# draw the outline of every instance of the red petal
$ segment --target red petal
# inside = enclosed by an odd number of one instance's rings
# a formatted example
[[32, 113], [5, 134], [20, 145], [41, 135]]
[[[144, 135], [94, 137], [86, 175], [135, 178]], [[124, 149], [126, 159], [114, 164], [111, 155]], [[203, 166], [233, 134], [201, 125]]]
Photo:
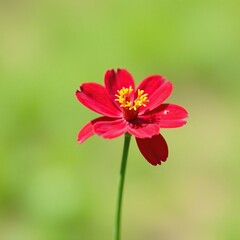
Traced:
[[80, 131], [78, 135], [78, 142], [81, 143], [82, 143], [94, 134], [93, 126], [91, 122], [90, 122], [86, 124]]
[[94, 125], [94, 130], [98, 135], [103, 137], [104, 138], [110, 139], [115, 138], [127, 132], [127, 125], [128, 123], [123, 119], [116, 119], [118, 120], [111, 119], [107, 119], [104, 121], [100, 121], [95, 124]]
[[95, 83], [85, 83], [80, 86], [80, 91], [76, 91], [76, 95], [79, 101], [88, 108], [98, 113], [111, 117], [118, 117], [122, 115], [121, 111], [116, 107], [114, 103], [109, 96], [106, 90], [102, 85]]
[[112, 120], [112, 118], [104, 117], [100, 117], [98, 118], [97, 118], [88, 123], [84, 126], [83, 127], [80, 131], [78, 135], [78, 142], [81, 143], [82, 143], [90, 137], [95, 134], [94, 128], [94, 124], [100, 121], [103, 121]]
[[[117, 99], [116, 98], [115, 94], [117, 94], [117, 90], [119, 90], [123, 88], [123, 87], [128, 88], [131, 86], [132, 86], [133, 90], [135, 89], [135, 86], [133, 78], [129, 72], [123, 69], [118, 69], [116, 73], [114, 70], [108, 70], [105, 74], [105, 85], [108, 92], [112, 99], [113, 100]], [[134, 94], [134, 90], [133, 92]]]
[[141, 82], [138, 88], [138, 89], [143, 90], [144, 90], [144, 92], [148, 94], [148, 98], [149, 102], [146, 103], [146, 107], [141, 107], [140, 111], [139, 112], [140, 115], [148, 111], [152, 110], [160, 105], [168, 98], [172, 91], [173, 87], [172, 83], [168, 81], [164, 81], [166, 80], [161, 76], [157, 75], [153, 75], [146, 78]]
[[156, 124], [149, 124], [145, 122], [146, 123], [130, 124], [129, 123], [128, 132], [138, 138], [149, 138], [155, 135], [159, 134], [160, 127]]
[[142, 154], [148, 162], [155, 166], [158, 164], [160, 165], [162, 161], [166, 161], [168, 156], [168, 148], [167, 144], [165, 140], [161, 134], [157, 135], [156, 135], [151, 138], [148, 138], [144, 139], [136, 138], [136, 141], [139, 149]]
[[150, 112], [145, 115], [139, 116], [139, 119], [150, 122], [158, 124], [160, 128], [175, 128], [180, 127], [186, 124], [186, 120], [184, 119], [188, 117], [188, 114], [186, 110], [182, 107], [174, 104], [162, 104], [157, 108]]

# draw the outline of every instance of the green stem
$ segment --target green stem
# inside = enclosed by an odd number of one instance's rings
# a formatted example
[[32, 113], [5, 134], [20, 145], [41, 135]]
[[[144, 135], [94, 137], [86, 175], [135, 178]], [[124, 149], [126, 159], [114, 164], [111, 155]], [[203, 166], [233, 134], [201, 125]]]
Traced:
[[118, 195], [117, 200], [116, 215], [114, 233], [114, 240], [120, 240], [121, 222], [121, 214], [122, 200], [124, 184], [125, 173], [127, 162], [128, 152], [130, 143], [131, 135], [130, 136], [127, 132], [125, 135], [124, 142], [124, 144], [122, 158], [120, 173], [119, 177], [118, 188]]

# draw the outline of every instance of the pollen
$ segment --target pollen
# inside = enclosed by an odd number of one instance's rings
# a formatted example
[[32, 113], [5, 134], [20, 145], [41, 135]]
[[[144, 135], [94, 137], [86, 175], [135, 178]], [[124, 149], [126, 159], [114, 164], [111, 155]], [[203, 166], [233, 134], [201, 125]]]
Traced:
[[147, 98], [148, 94], [143, 92], [145, 91], [143, 90], [138, 89], [137, 96], [137, 97], [135, 100], [131, 99], [132, 94], [133, 90], [132, 86], [131, 86], [128, 88], [123, 87], [122, 89], [117, 91], [119, 93], [114, 96], [118, 97], [114, 100], [120, 103], [120, 107], [124, 108], [128, 108], [130, 110], [134, 110], [136, 111], [139, 107], [143, 106], [146, 107], [146, 102], [149, 102], [148, 97]]

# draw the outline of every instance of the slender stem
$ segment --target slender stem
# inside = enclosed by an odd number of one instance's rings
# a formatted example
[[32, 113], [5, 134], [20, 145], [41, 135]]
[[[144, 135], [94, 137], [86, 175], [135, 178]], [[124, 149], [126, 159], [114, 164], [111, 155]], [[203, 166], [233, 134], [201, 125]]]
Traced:
[[116, 215], [114, 231], [114, 240], [120, 240], [121, 222], [121, 214], [122, 200], [124, 184], [125, 173], [127, 162], [128, 152], [130, 143], [131, 135], [130, 136], [127, 132], [125, 135], [124, 142], [124, 144], [122, 158], [120, 173], [119, 177], [118, 188], [118, 195], [117, 200]]

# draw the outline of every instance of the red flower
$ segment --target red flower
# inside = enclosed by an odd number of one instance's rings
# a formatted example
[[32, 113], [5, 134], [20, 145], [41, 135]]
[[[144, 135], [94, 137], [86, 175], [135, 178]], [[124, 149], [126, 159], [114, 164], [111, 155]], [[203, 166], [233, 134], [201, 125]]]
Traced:
[[173, 86], [171, 82], [166, 80], [161, 76], [157, 75], [153, 75], [146, 78], [139, 84], [138, 88], [135, 88], [135, 83], [130, 73], [123, 69], [118, 69], [117, 72], [110, 70], [105, 73], [105, 86], [95, 83], [85, 83], [80, 86], [80, 90], [76, 90], [76, 96], [81, 103], [93, 111], [104, 116], [95, 119], [86, 124], [81, 130], [78, 135], [78, 142], [82, 143], [91, 136], [95, 134], [107, 139], [111, 139], [119, 136], [123, 134], [128, 133], [134, 136], [140, 151], [147, 161], [153, 165], [161, 164], [161, 161], [166, 161], [168, 154], [168, 146], [163, 136], [159, 133], [161, 128], [173, 128], [180, 127], [186, 124], [187, 112], [184, 108], [174, 104], [162, 104], [172, 92]]

